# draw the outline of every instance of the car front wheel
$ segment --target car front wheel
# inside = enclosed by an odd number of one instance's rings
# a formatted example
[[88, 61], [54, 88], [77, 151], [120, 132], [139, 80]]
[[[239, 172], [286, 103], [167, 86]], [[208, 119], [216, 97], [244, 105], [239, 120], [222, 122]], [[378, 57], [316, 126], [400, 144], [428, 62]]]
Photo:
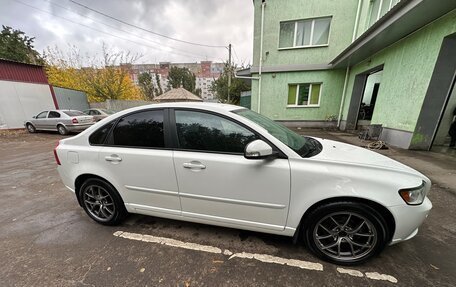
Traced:
[[88, 180], [83, 183], [79, 191], [79, 199], [85, 212], [95, 221], [101, 224], [108, 225], [117, 225], [126, 217], [127, 213], [125, 206], [120, 196], [112, 185], [98, 178]]
[[356, 202], [335, 202], [322, 205], [312, 211], [307, 218], [304, 233], [304, 239], [307, 246], [317, 255], [321, 258], [327, 261], [342, 265], [352, 265], [364, 262], [377, 254], [387, 245], [388, 231], [387, 225], [381, 214], [371, 207], [365, 204]]
[[26, 126], [28, 132], [31, 133], [35, 133], [36, 131], [35, 127], [31, 124], [29, 122]]

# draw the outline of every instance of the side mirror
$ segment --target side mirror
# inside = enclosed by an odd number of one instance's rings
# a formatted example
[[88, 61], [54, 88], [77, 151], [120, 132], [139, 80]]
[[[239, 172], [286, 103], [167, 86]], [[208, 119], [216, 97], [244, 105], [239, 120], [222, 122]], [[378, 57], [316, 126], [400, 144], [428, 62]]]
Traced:
[[36, 119], [36, 116], [31, 117], [34, 119]]
[[262, 140], [258, 139], [249, 143], [246, 147], [244, 153], [244, 157], [247, 159], [264, 159], [272, 157], [277, 155], [277, 153], [273, 151], [272, 147], [267, 143]]

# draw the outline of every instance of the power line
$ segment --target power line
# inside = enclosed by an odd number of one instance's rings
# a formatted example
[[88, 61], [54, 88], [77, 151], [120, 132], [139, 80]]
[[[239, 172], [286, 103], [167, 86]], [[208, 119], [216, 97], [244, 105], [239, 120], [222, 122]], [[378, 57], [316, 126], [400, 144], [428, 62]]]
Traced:
[[90, 17], [76, 11], [74, 11], [66, 7], [49, 0], [44, 0], [55, 6], [73, 13], [85, 18], [89, 19], [95, 22], [106, 26], [112, 29], [114, 29], [134, 36], [142, 40], [145, 40], [151, 43], [157, 44], [158, 45], [167, 47], [174, 50], [179, 51], [190, 56], [190, 55], [205, 58], [207, 57], [207, 55], [203, 55], [192, 53], [167, 45], [165, 45], [159, 42], [148, 39], [144, 39], [141, 35], [135, 34], [125, 30], [116, 27], [103, 22], [97, 21], [97, 19]]
[[[84, 27], [88, 29], [93, 30], [97, 32], [109, 35], [109, 36], [124, 40], [140, 45], [148, 47], [153, 49], [157, 49], [159, 48], [153, 46], [147, 45], [143, 43], [137, 42], [111, 33], [96, 29], [87, 25], [82, 24], [66, 18], [61, 16], [56, 15], [50, 12], [36, 7], [23, 2], [18, 0], [12, 0], [14, 1], [21, 4], [29, 7], [44, 13], [49, 14], [53, 16], [70, 22]], [[196, 59], [200, 59], [197, 57], [191, 56], [179, 53], [173, 52], [169, 52], [169, 53], [182, 56], [195, 58]], [[164, 50], [158, 49], [162, 51]]]
[[198, 43], [182, 40], [158, 33], [142, 27], [129, 23], [107, 14], [87, 6], [83, 4], [77, 2], [73, 0], [68, 0], [71, 2], [77, 5], [106, 17], [121, 23], [144, 31], [152, 34], [166, 38], [172, 40], [192, 45], [208, 47], [215, 48], [226, 48], [226, 46], [220, 45], [211, 45]]

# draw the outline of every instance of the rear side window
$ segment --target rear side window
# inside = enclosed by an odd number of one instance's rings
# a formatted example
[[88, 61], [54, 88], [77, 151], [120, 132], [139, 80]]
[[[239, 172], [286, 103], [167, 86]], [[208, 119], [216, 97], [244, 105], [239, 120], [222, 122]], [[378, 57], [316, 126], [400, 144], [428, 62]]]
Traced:
[[140, 112], [128, 115], [120, 119], [113, 131], [112, 136], [112, 144], [119, 146], [137, 147], [158, 148], [164, 148], [164, 137], [163, 118], [164, 120], [163, 110], [151, 110], [149, 111]]
[[50, 111], [48, 115], [48, 118], [60, 118], [60, 114], [59, 113], [54, 111]]
[[258, 138], [255, 134], [242, 126], [232, 121], [222, 117], [208, 113], [192, 111], [176, 111], [176, 126], [178, 138], [179, 149], [219, 152], [236, 153], [243, 154], [246, 145], [250, 142]]
[[115, 122], [115, 120], [106, 124], [91, 134], [89, 138], [89, 143], [92, 145], [100, 145], [104, 143], [107, 136], [109, 132], [113, 126]]

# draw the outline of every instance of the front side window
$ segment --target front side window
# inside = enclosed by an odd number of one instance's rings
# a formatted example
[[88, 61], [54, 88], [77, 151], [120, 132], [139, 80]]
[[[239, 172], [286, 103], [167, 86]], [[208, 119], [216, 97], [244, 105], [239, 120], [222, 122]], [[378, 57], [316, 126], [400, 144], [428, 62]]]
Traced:
[[36, 116], [37, 119], [46, 118], [48, 111], [45, 111], [40, 113]]
[[127, 115], [120, 119], [117, 124], [112, 133], [112, 144], [118, 146], [136, 147], [157, 148], [164, 148], [164, 132], [163, 121], [164, 119], [163, 110], [150, 110]]
[[176, 121], [176, 126], [178, 138], [178, 145], [179, 149], [217, 152], [236, 153], [243, 154], [246, 145], [250, 142], [258, 138], [254, 133], [238, 124], [225, 118], [208, 113], [193, 111], [175, 111]]
[[326, 17], [322, 18], [318, 18], [294, 21], [280, 22], [279, 48], [304, 47], [308, 47], [326, 45], [328, 44], [330, 24], [331, 22], [331, 17]]
[[315, 106], [313, 107], [319, 106], [320, 101], [321, 87], [321, 83], [307, 83], [303, 84], [290, 84], [288, 87], [288, 103], [287, 101], [288, 106]]

